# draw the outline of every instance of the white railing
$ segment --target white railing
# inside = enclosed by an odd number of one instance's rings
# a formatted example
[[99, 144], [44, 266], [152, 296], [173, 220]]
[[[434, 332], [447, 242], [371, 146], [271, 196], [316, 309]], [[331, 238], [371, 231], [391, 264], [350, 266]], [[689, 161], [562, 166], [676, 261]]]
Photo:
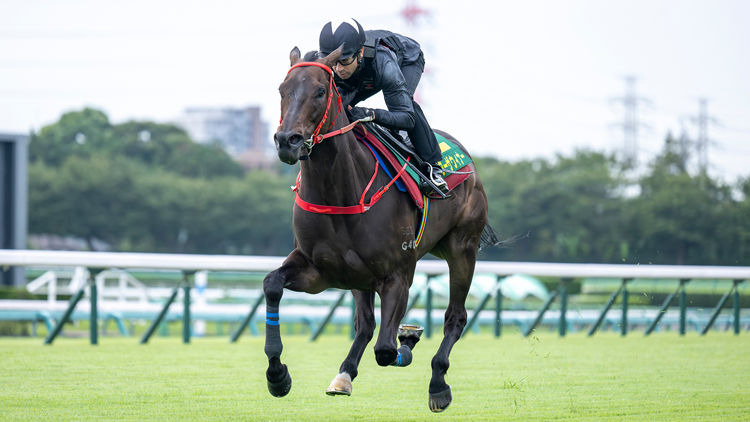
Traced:
[[[242, 271], [269, 272], [279, 267], [285, 258], [281, 257], [218, 255], [156, 254], [132, 253], [91, 252], [17, 250], [0, 249], [0, 266], [35, 266], [104, 268], [133, 269], [167, 269], [191, 271]], [[486, 273], [501, 276], [520, 274], [568, 278], [585, 277], [617, 278], [622, 279], [648, 278], [675, 279], [713, 279], [746, 280], [750, 279], [750, 266], [727, 267], [713, 266], [631, 265], [625, 264], [571, 264], [551, 263], [478, 261], [474, 273]], [[440, 260], [420, 260], [417, 265], [417, 271], [432, 276], [448, 272], [447, 262]]]

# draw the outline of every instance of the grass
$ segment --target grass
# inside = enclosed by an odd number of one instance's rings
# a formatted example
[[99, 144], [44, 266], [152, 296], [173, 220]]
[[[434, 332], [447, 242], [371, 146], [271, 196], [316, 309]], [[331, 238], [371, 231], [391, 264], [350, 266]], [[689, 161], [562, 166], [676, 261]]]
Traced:
[[287, 398], [273, 398], [267, 391], [264, 373], [266, 365], [262, 338], [243, 337], [237, 344], [228, 344], [226, 337], [193, 339], [191, 345], [183, 345], [179, 337], [154, 337], [147, 346], [138, 345], [138, 338], [100, 337], [99, 346], [90, 346], [87, 339], [60, 338], [51, 346], [42, 346], [42, 339], [0, 338], [0, 421], [63, 420], [156, 420], [361, 421], [574, 420], [714, 420], [719, 421], [750, 420], [750, 336], [713, 332], [703, 338], [692, 332], [683, 338], [672, 332], [645, 337], [635, 332], [624, 339], [612, 333], [600, 333], [590, 339], [579, 333], [562, 339], [551, 333], [541, 333], [526, 339], [507, 330], [500, 340], [487, 335], [469, 335], [454, 346], [447, 380], [453, 387], [454, 402], [443, 414], [432, 414], [427, 408], [427, 390], [430, 374], [430, 360], [439, 345], [439, 339], [422, 340], [415, 350], [413, 365], [407, 368], [377, 367], [370, 344], [364, 355], [352, 397], [330, 397], [323, 394], [351, 345], [347, 336], [328, 335], [311, 344], [306, 336], [285, 336], [283, 360], [289, 366], [294, 385]]

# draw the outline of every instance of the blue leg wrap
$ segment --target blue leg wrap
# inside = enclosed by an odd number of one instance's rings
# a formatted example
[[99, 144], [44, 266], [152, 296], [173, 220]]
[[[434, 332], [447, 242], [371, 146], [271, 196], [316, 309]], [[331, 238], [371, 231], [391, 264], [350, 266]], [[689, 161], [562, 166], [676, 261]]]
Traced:
[[264, 352], [270, 360], [273, 357], [280, 357], [283, 347], [280, 336], [278, 307], [267, 306], [266, 309], [267, 313], [266, 320], [266, 334]]
[[391, 366], [404, 367], [409, 365], [412, 361], [412, 354], [411, 350], [406, 346], [401, 346], [397, 352], [397, 356], [393, 363], [390, 364]]

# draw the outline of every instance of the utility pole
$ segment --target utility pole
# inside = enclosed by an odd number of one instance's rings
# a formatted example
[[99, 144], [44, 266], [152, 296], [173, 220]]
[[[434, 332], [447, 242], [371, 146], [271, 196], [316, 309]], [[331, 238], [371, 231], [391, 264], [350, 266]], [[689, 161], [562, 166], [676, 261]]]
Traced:
[[636, 76], [625, 76], [626, 86], [626, 91], [623, 97], [614, 98], [610, 101], [620, 103], [623, 105], [625, 112], [624, 121], [614, 125], [622, 128], [623, 132], [623, 140], [622, 153], [623, 159], [627, 167], [632, 168], [637, 167], [638, 161], [638, 153], [639, 127], [646, 125], [638, 121], [638, 116], [637, 112], [639, 103], [651, 103], [648, 99], [636, 96], [635, 86]]
[[699, 171], [705, 174], [709, 166], [708, 153], [708, 148], [710, 141], [708, 134], [709, 123], [718, 124], [718, 120], [708, 114], [708, 99], [704, 98], [699, 98], [699, 113], [697, 116], [690, 118], [691, 122], [698, 126], [698, 137], [696, 141], [696, 153], [698, 160]]

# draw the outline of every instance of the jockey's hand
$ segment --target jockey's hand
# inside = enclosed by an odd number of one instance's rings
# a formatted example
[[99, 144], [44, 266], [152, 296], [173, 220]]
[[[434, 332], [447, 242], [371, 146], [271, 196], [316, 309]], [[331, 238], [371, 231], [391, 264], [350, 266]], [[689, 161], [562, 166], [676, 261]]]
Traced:
[[365, 121], [369, 122], [374, 120], [375, 115], [374, 110], [368, 108], [360, 107], [354, 107], [349, 110], [350, 121], [356, 120]]

